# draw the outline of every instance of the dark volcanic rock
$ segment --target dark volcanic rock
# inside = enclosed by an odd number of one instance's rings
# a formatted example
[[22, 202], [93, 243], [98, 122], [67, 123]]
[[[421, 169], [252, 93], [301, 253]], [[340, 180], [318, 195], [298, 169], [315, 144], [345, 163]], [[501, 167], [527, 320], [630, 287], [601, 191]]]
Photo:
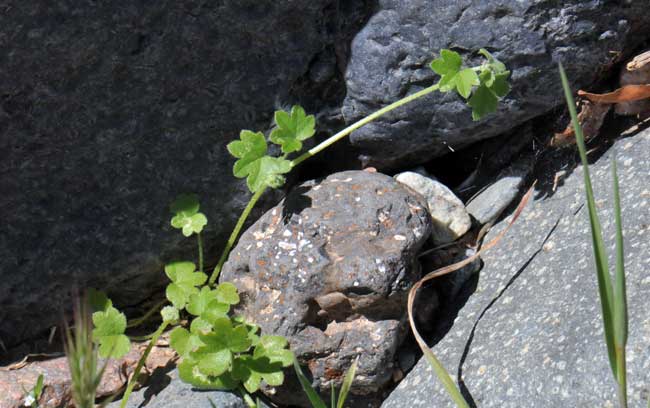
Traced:
[[[408, 290], [421, 273], [415, 255], [432, 231], [425, 201], [391, 178], [382, 174], [359, 171], [349, 171], [332, 175], [318, 183], [308, 182], [293, 190], [282, 203], [268, 212], [243, 234], [223, 270], [221, 280], [235, 282], [242, 294], [241, 312], [261, 326], [263, 332], [286, 336], [301, 362], [308, 365], [317, 386], [326, 391], [333, 380], [339, 386], [342, 375], [356, 357], [360, 356], [358, 374], [352, 389], [353, 394], [374, 397], [390, 380], [394, 365], [396, 349], [403, 337], [405, 326], [405, 303]], [[277, 398], [284, 403], [302, 403], [302, 392], [290, 392], [286, 387], [278, 390]]]
[[564, 103], [556, 63], [563, 62], [571, 78], [580, 86], [590, 83], [622, 56], [619, 51], [630, 52], [649, 36], [650, 17], [647, 0], [633, 0], [622, 2], [599, 0], [540, 1], [536, 0], [380, 0], [377, 12], [355, 38], [346, 76], [348, 91], [343, 110], [346, 121], [355, 120], [387, 104], [433, 83], [434, 75], [427, 65], [441, 48], [450, 48], [460, 52], [473, 63], [479, 62], [476, 52], [483, 46], [505, 62], [512, 72], [513, 90], [501, 105], [497, 114], [478, 122], [472, 122], [469, 110], [458, 96], [436, 94], [403, 108], [353, 133], [352, 142], [361, 148], [367, 162], [371, 165], [385, 168], [425, 161], [476, 141], [494, 136]]
[[[508, 408], [521, 407], [617, 407], [616, 386], [609, 365], [603, 331], [603, 326], [584, 190], [582, 168], [578, 166], [552, 197], [531, 202], [499, 245], [483, 255], [484, 265], [475, 291], [460, 311], [451, 329], [433, 350], [452, 375], [459, 375], [464, 395], [471, 395], [472, 406]], [[629, 324], [627, 356], [629, 407], [647, 407], [650, 396], [650, 297], [650, 176], [650, 129], [641, 134], [617, 141], [613, 149], [590, 167], [604, 237], [613, 270], [614, 221], [610, 155], [615, 150], [618, 164], [624, 232]], [[382, 408], [455, 407], [423, 358], [384, 402]], [[486, 243], [503, 229], [507, 220], [496, 225], [486, 238]]]
[[199, 192], [211, 223], [207, 242], [222, 242], [249, 196], [243, 183], [231, 176], [232, 160], [224, 147], [243, 128], [266, 129], [275, 106], [288, 104], [304, 96], [327, 101], [344, 92], [337, 60], [338, 48], [350, 34], [351, 22], [363, 17], [365, 2], [360, 0], [337, 11], [336, 0], [278, 1], [260, 0], [119, 2], [105, 1], [83, 2], [69, 1], [4, 1], [0, 6], [0, 210], [4, 218], [0, 234], [0, 338], [7, 347], [61, 322], [60, 310], [71, 303], [67, 294], [71, 287], [99, 286], [108, 290], [120, 306], [140, 302], [165, 282], [160, 260], [183, 239], [169, 232], [168, 204], [178, 193]]

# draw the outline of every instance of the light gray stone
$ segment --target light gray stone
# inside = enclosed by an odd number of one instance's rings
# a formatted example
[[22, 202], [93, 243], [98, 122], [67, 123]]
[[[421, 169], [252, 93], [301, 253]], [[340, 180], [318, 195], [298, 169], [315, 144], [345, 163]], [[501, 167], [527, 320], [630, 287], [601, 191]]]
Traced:
[[[137, 408], [142, 407], [155, 408], [248, 408], [248, 406], [239, 395], [231, 392], [219, 391], [208, 391], [196, 389], [190, 385], [182, 382], [178, 375], [178, 371], [175, 369], [170, 372], [165, 374], [159, 373], [158, 376], [153, 378], [148, 386], [132, 393], [127, 404], [127, 408]], [[117, 400], [108, 405], [109, 408], [119, 408], [122, 400]], [[262, 403], [264, 408], [268, 406]]]
[[486, 224], [495, 221], [501, 214], [512, 202], [518, 195], [521, 187], [529, 173], [532, 167], [532, 161], [527, 157], [511, 166], [500, 174], [495, 181], [474, 197], [471, 200], [466, 206], [467, 212], [481, 224]]
[[454, 241], [466, 233], [471, 227], [472, 222], [461, 200], [447, 187], [443, 184], [437, 181], [415, 172], [404, 172], [396, 175], [395, 179], [399, 182], [409, 187], [421, 195], [426, 199], [428, 207], [433, 223], [433, 229], [432, 236], [435, 244], [444, 244]]
[[[432, 350], [455, 378], [459, 374], [465, 394], [479, 407], [517, 408], [524, 407], [617, 407], [616, 386], [607, 357], [588, 218], [585, 202], [582, 167], [578, 166], [552, 196], [530, 202], [519, 219], [498, 246], [486, 253], [475, 291], [460, 311], [448, 333]], [[619, 174], [624, 232], [629, 322], [627, 356], [629, 407], [647, 408], [650, 392], [650, 257], [650, 129], [635, 136], [618, 140], [610, 151], [590, 168], [610, 262], [613, 266], [614, 222], [610, 156], [616, 151]], [[384, 402], [381, 408], [455, 407], [422, 358], [415, 367]], [[506, 220], [496, 225], [486, 239], [491, 239], [505, 227]]]

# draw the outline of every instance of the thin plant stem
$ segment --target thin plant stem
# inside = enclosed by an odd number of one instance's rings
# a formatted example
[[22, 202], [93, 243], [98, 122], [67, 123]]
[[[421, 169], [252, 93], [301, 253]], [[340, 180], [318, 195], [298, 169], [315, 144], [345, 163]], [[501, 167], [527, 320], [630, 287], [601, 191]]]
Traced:
[[151, 308], [141, 317], [129, 321], [126, 327], [129, 328], [135, 327], [143, 323], [147, 320], [155, 313], [160, 310], [160, 308], [168, 301], [165, 299], [157, 303]]
[[[294, 167], [352, 133], [354, 131], [384, 115], [389, 112], [429, 94], [439, 89], [439, 85], [435, 84], [403, 98], [385, 107], [380, 109], [345, 128], [291, 161], [291, 167]], [[217, 279], [226, 260], [246, 220], [254, 206], [266, 189], [262, 188], [254, 194], [246, 207], [243, 211], [234, 229], [231, 234], [218, 262], [211, 275], [208, 284], [212, 286]]]
[[199, 271], [203, 273], [204, 267], [204, 260], [203, 243], [202, 236], [200, 232], [198, 234], [197, 232], [198, 251], [199, 267]]
[[265, 187], [254, 193], [246, 207], [244, 209], [237, 222], [235, 227], [232, 232], [222, 253], [220, 258], [209, 279], [208, 284], [213, 285], [217, 279], [226, 260], [239, 235], [239, 234], [245, 223], [245, 222], [255, 205], [267, 188]]
[[627, 386], [626, 375], [625, 346], [616, 348], [617, 360], [617, 372], [618, 376], [617, 380], [618, 386], [618, 396], [619, 400], [620, 408], [627, 408]]
[[246, 404], [251, 408], [256, 408], [257, 406], [256, 402], [254, 401], [250, 395], [243, 386], [240, 385], [238, 388], [239, 391]]
[[138, 363], [131, 379], [128, 384], [119, 408], [125, 408], [128, 402], [128, 400], [138, 379], [139, 374], [146, 361], [146, 360], [152, 349], [167, 326], [169, 322], [163, 321], [159, 327], [153, 335], [151, 340], [144, 352]]
[[309, 158], [315, 155], [321, 151], [365, 125], [373, 121], [391, 111], [429, 94], [439, 89], [439, 84], [435, 84], [403, 98], [385, 107], [378, 110], [347, 127], [296, 158], [291, 163], [293, 168], [294, 167]]

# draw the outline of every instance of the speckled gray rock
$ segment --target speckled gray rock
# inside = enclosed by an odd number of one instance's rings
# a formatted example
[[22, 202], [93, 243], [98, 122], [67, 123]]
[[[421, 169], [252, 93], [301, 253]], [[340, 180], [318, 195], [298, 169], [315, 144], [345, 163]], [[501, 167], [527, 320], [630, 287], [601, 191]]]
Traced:
[[454, 241], [466, 233], [470, 228], [472, 224], [471, 219], [462, 202], [450, 189], [443, 184], [437, 181], [415, 172], [403, 172], [395, 176], [396, 180], [412, 189], [423, 196], [427, 201], [428, 208], [432, 219], [433, 230], [432, 237], [435, 244], [444, 244]]
[[637, 46], [650, 36], [647, 28], [650, 23], [647, 0], [616, 2], [597, 0], [540, 1], [536, 0], [380, 0], [374, 15], [354, 40], [346, 77], [348, 91], [343, 110], [346, 121], [354, 120], [434, 82], [434, 75], [427, 65], [441, 48], [451, 48], [463, 54], [470, 64], [478, 64], [477, 51], [483, 46], [505, 62], [512, 72], [513, 90], [500, 106], [498, 113], [478, 122], [472, 122], [470, 112], [459, 96], [436, 94], [402, 108], [367, 126], [354, 132], [351, 137], [352, 142], [361, 148], [366, 162], [378, 168], [402, 166], [406, 163], [422, 162], [482, 139], [494, 136], [564, 103], [558, 96], [561, 90], [556, 63], [563, 62], [571, 77], [580, 87], [590, 83], [611, 66], [620, 51], [634, 52]]
[[[431, 222], [423, 200], [389, 176], [363, 171], [348, 171], [334, 174], [317, 183], [309, 182], [294, 189], [279, 205], [268, 212], [244, 233], [223, 269], [221, 279], [235, 283], [243, 296], [240, 312], [261, 326], [263, 332], [286, 336], [300, 361], [308, 365], [317, 386], [327, 391], [331, 380], [340, 385], [342, 375], [356, 357], [361, 357], [352, 393], [373, 398], [391, 379], [396, 350], [405, 333], [405, 303], [408, 289], [418, 278], [420, 271], [415, 255], [431, 233]], [[282, 402], [306, 405], [302, 392], [280, 388], [275, 397]]]
[[[166, 374], [161, 374], [153, 378], [147, 387], [132, 393], [126, 408], [137, 408], [145, 406], [151, 408], [248, 408], [247, 405], [240, 396], [233, 393], [220, 391], [206, 391], [194, 389], [191, 385], [182, 382], [178, 376], [178, 371], [176, 369]], [[122, 400], [117, 400], [108, 405], [109, 408], [119, 408]], [[215, 405], [210, 404], [211, 400]], [[263, 407], [268, 407], [264, 403]]]
[[519, 193], [520, 189], [526, 178], [532, 169], [532, 159], [525, 157], [509, 167], [499, 174], [495, 181], [478, 194], [467, 204], [466, 209], [469, 214], [481, 224], [486, 224], [495, 221], [500, 215], [512, 202]]
[[[464, 388], [478, 407], [617, 407], [615, 382], [612, 377], [604, 341], [597, 286], [584, 193], [582, 168], [578, 166], [551, 198], [530, 202], [521, 217], [498, 246], [484, 255], [484, 266], [475, 292], [461, 310], [447, 335], [432, 349], [454, 376], [460, 372]], [[646, 408], [650, 394], [650, 259], [650, 130], [615, 143], [618, 158], [625, 243], [628, 304], [630, 321], [627, 359], [630, 407]], [[382, 408], [452, 407], [452, 404], [424, 361], [420, 361], [383, 404]], [[607, 245], [611, 256], [614, 239], [610, 161], [611, 151], [590, 167]], [[494, 237], [504, 226], [505, 220], [495, 226], [486, 239]]]
[[209, 259], [216, 255], [249, 196], [243, 182], [232, 177], [232, 161], [224, 146], [244, 128], [257, 130], [268, 127], [274, 108], [304, 98], [308, 108], [319, 100], [337, 103], [344, 89], [336, 58], [345, 58], [345, 43], [357, 21], [363, 21], [365, 0], [338, 9], [336, 0], [297, 1], [235, 0], [208, 2], [189, 0], [163, 0], [151, 2], [14, 1], [2, 2], [0, 34], [0, 211], [4, 215], [0, 236], [0, 339], [8, 347], [60, 323], [62, 309], [72, 304], [68, 295], [72, 287], [98, 286], [107, 289], [120, 307], [143, 301], [166, 282], [160, 262], [169, 260], [182, 239], [178, 232], [170, 233], [168, 205], [178, 193], [198, 192], [211, 223], [206, 237]]

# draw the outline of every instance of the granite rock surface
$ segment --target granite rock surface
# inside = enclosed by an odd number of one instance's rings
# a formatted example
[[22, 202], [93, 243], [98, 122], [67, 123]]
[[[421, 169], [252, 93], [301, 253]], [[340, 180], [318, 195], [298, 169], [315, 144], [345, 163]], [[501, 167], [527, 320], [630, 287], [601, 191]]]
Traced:
[[[460, 381], [461, 388], [469, 401], [480, 407], [576, 407], [617, 406], [616, 385], [610, 370], [605, 343], [584, 191], [582, 168], [578, 166], [551, 197], [530, 202], [520, 218], [499, 245], [483, 255], [484, 266], [472, 287], [473, 293], [459, 312], [447, 334], [433, 349], [451, 374]], [[607, 247], [613, 266], [614, 223], [610, 160], [612, 154], [616, 152], [619, 174], [624, 232], [629, 320], [629, 335], [627, 347], [629, 407], [647, 407], [650, 396], [650, 257], [650, 130], [642, 133], [620, 140], [591, 166], [591, 174]], [[384, 402], [381, 408], [422, 407], [450, 407], [454, 406], [425, 362], [421, 360]], [[496, 225], [486, 239], [493, 237], [505, 226], [506, 220]]]

